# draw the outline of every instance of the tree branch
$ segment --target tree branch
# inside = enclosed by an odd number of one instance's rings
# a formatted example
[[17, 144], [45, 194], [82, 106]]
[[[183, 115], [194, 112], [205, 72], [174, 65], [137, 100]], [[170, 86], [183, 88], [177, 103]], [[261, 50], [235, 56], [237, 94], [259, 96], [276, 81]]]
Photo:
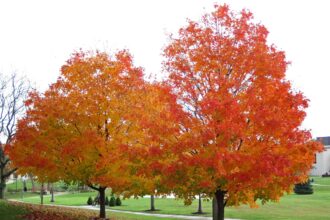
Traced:
[[17, 170], [19, 168], [16, 168], [12, 169], [12, 170], [8, 172], [3, 175], [3, 178], [7, 178]]
[[91, 184], [87, 184], [87, 186], [97, 191], [101, 190], [99, 188], [94, 186]]

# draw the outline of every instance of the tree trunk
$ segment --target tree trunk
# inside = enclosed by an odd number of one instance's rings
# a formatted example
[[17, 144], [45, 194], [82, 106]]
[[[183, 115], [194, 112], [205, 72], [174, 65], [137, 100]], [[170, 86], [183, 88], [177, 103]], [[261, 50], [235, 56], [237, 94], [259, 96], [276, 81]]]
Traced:
[[51, 198], [50, 202], [55, 202], [54, 197], [54, 192], [53, 183], [51, 183], [50, 194], [51, 192]]
[[105, 205], [105, 193], [106, 187], [101, 187], [99, 188], [100, 202], [100, 213], [99, 217], [102, 218], [106, 218]]
[[27, 188], [26, 181], [24, 178], [23, 183], [23, 188], [24, 192], [27, 192]]
[[217, 190], [215, 194], [215, 196], [213, 200], [213, 220], [224, 220], [224, 214], [225, 202], [224, 195], [225, 197], [225, 192], [220, 190]]
[[15, 179], [16, 187], [16, 192], [18, 192], [18, 179], [17, 175]]
[[4, 199], [4, 193], [5, 183], [5, 179], [3, 178], [4, 174], [4, 165], [3, 167], [2, 163], [4, 152], [3, 153], [1, 142], [0, 144], [0, 199]]
[[6, 185], [5, 180], [6, 179], [0, 178], [1, 179], [0, 182], [0, 199], [4, 199], [4, 194]]
[[5, 179], [3, 177], [4, 172], [4, 168], [0, 165], [0, 199], [4, 199], [4, 195], [5, 185], [6, 187], [5, 183]]
[[197, 213], [202, 214], [203, 213], [202, 208], [202, 203], [201, 196], [199, 193], [198, 205], [198, 209]]
[[43, 198], [44, 192], [43, 194], [44, 183], [41, 184], [40, 193], [41, 205], [43, 205]]
[[154, 195], [151, 195], [150, 198], [150, 211], [155, 211], [156, 210], [155, 207], [155, 203], [154, 198], [155, 200]]
[[212, 220], [216, 220], [218, 216], [217, 203], [215, 196], [212, 200]]
[[31, 191], [34, 192], [35, 192], [35, 183], [33, 177], [33, 175], [31, 174], [29, 175], [31, 182], [32, 187]]

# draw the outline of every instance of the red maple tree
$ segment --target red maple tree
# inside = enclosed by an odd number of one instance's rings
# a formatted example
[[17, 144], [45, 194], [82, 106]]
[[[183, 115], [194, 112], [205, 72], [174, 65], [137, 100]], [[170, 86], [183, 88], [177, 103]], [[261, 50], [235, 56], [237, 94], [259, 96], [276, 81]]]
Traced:
[[239, 13], [232, 12], [227, 5], [219, 6], [215, 5], [215, 11], [209, 14], [205, 14], [199, 22], [189, 21], [188, 25], [180, 29], [177, 37], [173, 36], [164, 52], [165, 58], [164, 67], [168, 73], [168, 84], [172, 86], [173, 92], [177, 94], [184, 110], [189, 113], [192, 122], [187, 128], [187, 137], [181, 149], [181, 156], [175, 165], [168, 172], [169, 184], [173, 184], [173, 188], [176, 193], [187, 200], [194, 198], [194, 195], [201, 193], [215, 199], [217, 205], [214, 210], [214, 219], [224, 219], [224, 207], [230, 205], [249, 204], [254, 207], [258, 198], [263, 203], [270, 200], [277, 201], [284, 193], [292, 191], [292, 184], [306, 179], [313, 163], [314, 154], [322, 149], [321, 145], [311, 140], [310, 131], [299, 128], [306, 115], [305, 110], [308, 105], [308, 101], [302, 93], [293, 89], [289, 81], [284, 78], [288, 63], [285, 58], [285, 53], [274, 46], [267, 43], [268, 30], [262, 25], [254, 22], [251, 11], [243, 10]]

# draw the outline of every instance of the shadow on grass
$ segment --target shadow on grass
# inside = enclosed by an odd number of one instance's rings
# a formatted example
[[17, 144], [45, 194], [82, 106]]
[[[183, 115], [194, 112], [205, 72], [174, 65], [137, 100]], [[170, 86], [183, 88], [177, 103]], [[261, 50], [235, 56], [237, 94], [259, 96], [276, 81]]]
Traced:
[[209, 213], [205, 212], [194, 212], [191, 214], [196, 215], [205, 215]]
[[152, 213], [162, 211], [160, 209], [156, 209], [152, 210], [148, 209], [150, 210], [143, 210], [143, 212], [145, 212]]

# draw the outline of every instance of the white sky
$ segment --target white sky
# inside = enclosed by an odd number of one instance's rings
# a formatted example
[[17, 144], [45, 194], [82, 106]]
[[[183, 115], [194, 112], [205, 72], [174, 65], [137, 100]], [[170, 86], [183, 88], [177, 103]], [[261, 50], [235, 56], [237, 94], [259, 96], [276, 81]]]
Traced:
[[[49, 84], [55, 81], [59, 74], [59, 70], [73, 51], [79, 49], [97, 49], [111, 51], [124, 48], [129, 49], [135, 59], [135, 63], [145, 68], [146, 72], [157, 74], [161, 71], [162, 49], [167, 41], [167, 33], [176, 33], [179, 28], [186, 24], [186, 17], [195, 20], [200, 18], [203, 13], [212, 11], [215, 0], [91, 0], [0, 0], [0, 73], [7, 74], [16, 71], [27, 76], [36, 86], [41, 91], [45, 90]], [[246, 8], [252, 11], [256, 19], [266, 26], [270, 33], [269, 42], [274, 43], [280, 49], [286, 51], [287, 57], [292, 63], [286, 77], [291, 80], [295, 88], [301, 90], [311, 100], [303, 127], [312, 130], [313, 137], [330, 135], [330, 119], [328, 112], [330, 108], [329, 95], [330, 33], [330, 1], [326, 0], [231, 0], [225, 1], [221, 0], [216, 3], [226, 3], [236, 10]]]

